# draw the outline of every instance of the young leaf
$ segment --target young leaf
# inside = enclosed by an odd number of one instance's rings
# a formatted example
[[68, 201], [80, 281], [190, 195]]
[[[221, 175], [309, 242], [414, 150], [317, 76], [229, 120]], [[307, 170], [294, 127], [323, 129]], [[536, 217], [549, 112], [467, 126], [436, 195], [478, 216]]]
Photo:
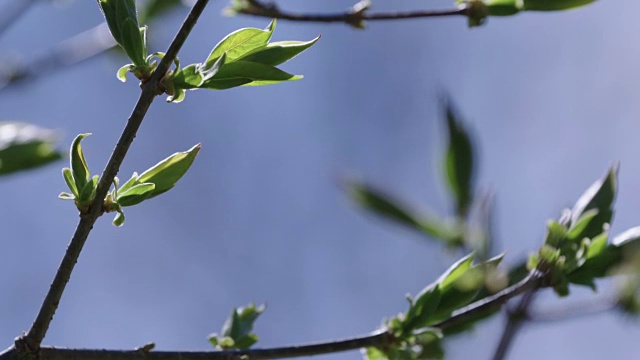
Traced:
[[79, 192], [76, 186], [76, 184], [73, 175], [72, 170], [68, 168], [63, 168], [62, 171], [64, 180], [74, 196], [77, 197], [79, 196]]
[[577, 224], [584, 214], [595, 208], [598, 213], [589, 222], [587, 226], [580, 233], [580, 238], [584, 237], [591, 238], [603, 232], [611, 221], [613, 213], [613, 205], [617, 190], [617, 180], [618, 166], [616, 165], [611, 167], [603, 179], [597, 181], [589, 187], [576, 203], [571, 212], [572, 213], [571, 224]]
[[231, 62], [256, 49], [266, 46], [272, 35], [275, 28], [276, 21], [274, 19], [265, 30], [254, 28], [246, 28], [240, 29], [228, 35], [216, 45], [207, 58], [206, 63], [215, 62], [223, 53], [227, 53], [227, 61]]
[[91, 180], [87, 182], [81, 191], [77, 199], [78, 204], [81, 206], [86, 206], [90, 204], [95, 198], [97, 187], [99, 180], [99, 176], [95, 175]]
[[192, 64], [178, 71], [174, 75], [174, 83], [176, 88], [187, 89], [192, 89], [197, 88], [201, 85], [204, 80], [202, 75], [198, 68], [198, 64]]
[[73, 173], [73, 177], [76, 183], [76, 187], [80, 193], [84, 188], [88, 180], [90, 175], [88, 167], [82, 150], [81, 141], [86, 137], [91, 135], [91, 133], [79, 134], [74, 140], [71, 146], [70, 151], [70, 167]]
[[448, 135], [448, 139], [447, 150], [445, 160], [445, 166], [447, 178], [447, 182], [455, 200], [457, 213], [460, 217], [465, 217], [472, 201], [474, 184], [474, 160], [473, 145], [467, 131], [455, 113], [453, 108], [449, 102], [444, 102]]
[[143, 183], [131, 187], [125, 191], [119, 193], [116, 202], [123, 207], [136, 205], [145, 200], [152, 194], [155, 188], [155, 184], [151, 183]]
[[522, 6], [520, 0], [486, 0], [484, 2], [488, 11], [490, 16], [510, 16], [516, 14], [522, 10]]
[[241, 85], [256, 86], [260, 86], [273, 84], [285, 81], [299, 80], [303, 77], [299, 75], [292, 75], [272, 66], [242, 60], [238, 60], [234, 62], [227, 62], [223, 67], [219, 69], [217, 73], [203, 83], [199, 88], [216, 89], [220, 89], [220, 83], [226, 84], [229, 80], [248, 79], [251, 81]]
[[236, 349], [248, 349], [259, 340], [257, 335], [252, 333], [254, 323], [262, 312], [265, 310], [265, 305], [256, 307], [254, 303], [247, 306], [234, 309], [223, 325], [220, 337], [216, 334], [211, 335], [209, 339], [214, 347], [225, 350]]
[[441, 300], [442, 293], [440, 284], [437, 281], [425, 287], [416, 297], [414, 301], [410, 299], [410, 307], [405, 316], [401, 324], [401, 329], [393, 329], [400, 332], [400, 336], [405, 336], [412, 333], [416, 330], [427, 326], [433, 323], [433, 319], [432, 318]]
[[549, 11], [566, 10], [583, 6], [588, 5], [596, 0], [523, 0], [523, 9], [530, 11]]
[[190, 167], [201, 147], [199, 143], [187, 151], [175, 153], [139, 175], [137, 181], [140, 183], [150, 183], [155, 184], [155, 188], [147, 198], [151, 198], [161, 194], [171, 189]]
[[138, 27], [137, 23], [134, 19], [128, 18], [122, 23], [122, 47], [135, 66], [144, 66], [147, 55], [145, 52], [145, 46], [146, 40], [142, 37], [146, 32]]
[[242, 58], [242, 60], [252, 62], [273, 66], [279, 65], [291, 59], [310, 47], [320, 39], [320, 36], [306, 42], [298, 41], [284, 41], [271, 43], [262, 48], [256, 49]]

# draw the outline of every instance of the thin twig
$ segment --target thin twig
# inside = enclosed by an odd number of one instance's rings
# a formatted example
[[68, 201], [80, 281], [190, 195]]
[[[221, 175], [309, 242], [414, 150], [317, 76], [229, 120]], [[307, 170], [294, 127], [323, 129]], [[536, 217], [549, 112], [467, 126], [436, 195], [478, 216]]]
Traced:
[[528, 308], [532, 302], [537, 289], [538, 288], [532, 288], [525, 292], [514, 311], [508, 313], [508, 319], [499, 343], [492, 360], [503, 360], [505, 357], [509, 348], [513, 341], [514, 337], [521, 326], [527, 315], [526, 315]]
[[363, 21], [372, 20], [394, 20], [418, 18], [428, 18], [467, 15], [467, 9], [466, 5], [461, 5], [455, 9], [443, 10], [423, 10], [369, 13], [365, 11], [349, 11], [337, 13], [325, 14], [313, 14], [299, 13], [281, 10], [274, 3], [266, 3], [256, 0], [247, 0], [245, 7], [231, 8], [230, 12], [234, 12], [242, 14], [262, 17], [304, 22], [343, 23], [355, 26], [359, 26]]
[[149, 107], [157, 93], [157, 85], [168, 69], [209, 0], [198, 0], [185, 20], [166, 53], [153, 75], [143, 87], [139, 99], [113, 152], [109, 161], [104, 170], [97, 188], [95, 200], [90, 207], [89, 212], [81, 215], [80, 221], [59, 268], [34, 322], [26, 336], [16, 341], [16, 346], [28, 352], [38, 351], [42, 341], [45, 336], [70, 276], [88, 236], [95, 222], [102, 212], [103, 201], [116, 174], [134, 138]]

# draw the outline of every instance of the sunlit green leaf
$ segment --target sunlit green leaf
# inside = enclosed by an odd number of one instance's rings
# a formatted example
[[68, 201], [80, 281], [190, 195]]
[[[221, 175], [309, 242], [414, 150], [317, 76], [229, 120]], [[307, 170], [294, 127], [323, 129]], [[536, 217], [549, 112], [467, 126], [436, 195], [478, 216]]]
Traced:
[[320, 39], [320, 35], [316, 38], [306, 42], [298, 41], [284, 41], [271, 43], [262, 48], [254, 50], [242, 58], [241, 60], [275, 66], [279, 65], [291, 59], [310, 47]]
[[598, 214], [593, 217], [585, 228], [580, 234], [581, 237], [591, 238], [603, 232], [610, 222], [613, 214], [612, 206], [615, 200], [617, 189], [617, 180], [618, 166], [612, 166], [603, 179], [596, 181], [579, 199], [572, 210], [571, 225], [576, 224], [585, 213], [593, 209], [597, 210]]
[[140, 183], [150, 183], [155, 184], [155, 188], [148, 198], [152, 198], [165, 192], [172, 188], [191, 166], [201, 146], [198, 144], [184, 152], [178, 152], [168, 157], [141, 174], [139, 176], [137, 180]]
[[153, 192], [155, 188], [155, 184], [151, 183], [144, 183], [136, 185], [129, 188], [125, 191], [121, 192], [116, 200], [122, 207], [131, 206], [138, 204], [143, 201], [149, 198], [149, 197]]
[[248, 349], [259, 340], [257, 335], [252, 333], [254, 324], [258, 317], [265, 309], [264, 305], [256, 307], [254, 303], [250, 305], [234, 309], [223, 325], [220, 335], [212, 334], [209, 339], [212, 345], [217, 348], [226, 350], [235, 349]]
[[90, 174], [82, 149], [81, 142], [84, 138], [91, 135], [89, 132], [84, 134], [79, 134], [74, 140], [71, 146], [70, 151], [70, 167], [73, 173], [73, 177], [76, 183], [76, 187], [80, 193], [84, 188], [88, 181]]
[[523, 4], [523, 9], [530, 11], [549, 11], [566, 10], [583, 6], [587, 5], [594, 2], [596, 0], [522, 0]]
[[274, 19], [265, 30], [254, 28], [245, 28], [237, 30], [223, 38], [214, 48], [207, 58], [206, 63], [213, 62], [217, 60], [223, 53], [227, 53], [227, 62], [231, 62], [256, 49], [261, 48], [266, 46], [272, 35], [276, 23]]
[[[273, 84], [285, 81], [299, 80], [303, 76], [290, 74], [271, 66], [258, 63], [248, 62], [243, 60], [239, 60], [231, 63], [228, 62], [213, 76], [202, 84], [199, 88], [216, 89], [224, 88], [231, 81], [237, 81], [245, 86], [260, 86]], [[245, 82], [247, 78], [250, 82]]]

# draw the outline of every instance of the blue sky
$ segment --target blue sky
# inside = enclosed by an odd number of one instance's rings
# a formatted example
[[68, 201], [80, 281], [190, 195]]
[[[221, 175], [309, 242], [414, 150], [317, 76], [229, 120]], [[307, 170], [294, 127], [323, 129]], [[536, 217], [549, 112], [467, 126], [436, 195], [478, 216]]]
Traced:
[[[601, 1], [582, 9], [559, 13], [538, 13], [491, 20], [483, 27], [468, 29], [463, 18], [373, 23], [363, 32], [340, 25], [278, 23], [273, 40], [308, 40], [322, 33], [322, 39], [307, 52], [281, 68], [306, 77], [300, 81], [260, 88], [240, 88], [222, 92], [192, 91], [181, 105], [168, 104], [159, 98], [154, 102], [122, 167], [121, 177], [143, 170], [172, 153], [202, 142], [202, 149], [192, 169], [171, 192], [127, 211], [127, 224], [115, 229], [109, 216], [100, 219], [88, 241], [45, 342], [57, 346], [131, 349], [153, 340], [160, 349], [210, 349], [205, 336], [218, 330], [232, 308], [254, 301], [269, 305], [256, 327], [263, 347], [353, 336], [375, 329], [383, 319], [406, 310], [405, 293], [416, 293], [454, 262], [455, 256], [414, 232], [365, 214], [351, 204], [339, 184], [343, 176], [357, 176], [419, 207], [445, 214], [451, 210], [440, 172], [444, 129], [439, 117], [438, 95], [447, 91], [474, 132], [480, 155], [479, 184], [496, 192], [498, 248], [508, 250], [506, 262], [517, 262], [541, 244], [546, 221], [556, 217], [614, 162], [620, 161], [620, 190], [613, 234], [638, 224], [638, 185], [640, 178], [637, 87], [639, 46], [634, 42], [640, 4], [624, 0], [613, 3]], [[3, 238], [4, 261], [0, 262], [0, 320], [0, 337], [8, 342], [30, 326], [77, 222], [75, 207], [56, 198], [64, 188], [59, 163], [35, 171], [1, 179]], [[61, 130], [64, 149], [78, 133], [93, 132], [82, 144], [93, 173], [101, 172], [140, 90], [133, 80], [122, 85], [114, 75], [125, 59], [112, 52], [71, 69], [0, 93], [1, 120], [19, 120]], [[563, 322], [527, 325], [515, 341], [511, 358], [633, 359], [640, 328], [620, 316], [606, 314]], [[55, 7], [42, 1], [0, 38], [0, 53], [26, 59], [103, 20], [94, 1], [76, 1]], [[212, 2], [179, 55], [184, 63], [202, 61], [220, 38], [239, 27], [266, 27], [268, 19], [220, 17], [223, 2]], [[450, 358], [490, 357], [501, 330], [502, 319], [498, 317], [478, 327], [472, 334], [446, 342]], [[182, 11], [166, 17], [149, 29], [152, 51], [164, 51], [185, 15]], [[340, 10], [349, 5], [338, 0], [312, 4], [280, 3], [296, 10]], [[572, 303], [543, 294], [535, 305], [542, 310]], [[405, 1], [401, 8], [448, 7], [450, 2]], [[391, 10], [399, 6], [392, 1], [378, 0], [373, 10]], [[360, 354], [351, 352], [325, 358], [358, 359]], [[592, 295], [577, 288], [578, 298]], [[602, 295], [612, 284], [602, 283]]]

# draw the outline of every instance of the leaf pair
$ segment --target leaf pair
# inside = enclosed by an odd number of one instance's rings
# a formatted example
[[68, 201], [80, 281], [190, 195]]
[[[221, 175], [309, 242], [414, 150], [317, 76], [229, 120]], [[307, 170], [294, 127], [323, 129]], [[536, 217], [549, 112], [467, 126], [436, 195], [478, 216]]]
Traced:
[[241, 86], [260, 86], [301, 79], [302, 76], [289, 74], [275, 67], [296, 56], [314, 44], [320, 37], [307, 42], [295, 41], [286, 41], [269, 43], [276, 24], [274, 19], [266, 29], [246, 28], [238, 30], [228, 35], [217, 44], [203, 63], [192, 64], [181, 69], [178, 61], [176, 70], [164, 78], [162, 84], [168, 91], [170, 95], [168, 101], [179, 102], [183, 100], [186, 90], [205, 89], [221, 90]]
[[[107, 194], [103, 204], [103, 211], [108, 212], [118, 211], [113, 224], [120, 227], [124, 222], [124, 213], [122, 208], [135, 205], [161, 194], [171, 189], [190, 167], [200, 149], [199, 144], [186, 151], [176, 153], [161, 161], [141, 174], [134, 173], [129, 180], [120, 186], [118, 178], [114, 178], [114, 189]], [[73, 141], [70, 151], [70, 168], [63, 168], [63, 176], [71, 193], [60, 193], [59, 198], [67, 200], [74, 200], [76, 205], [80, 212], [84, 213], [88, 211], [89, 207], [95, 199], [99, 177], [98, 174], [90, 178], [90, 172], [82, 150], [81, 141], [90, 134], [80, 134]]]

